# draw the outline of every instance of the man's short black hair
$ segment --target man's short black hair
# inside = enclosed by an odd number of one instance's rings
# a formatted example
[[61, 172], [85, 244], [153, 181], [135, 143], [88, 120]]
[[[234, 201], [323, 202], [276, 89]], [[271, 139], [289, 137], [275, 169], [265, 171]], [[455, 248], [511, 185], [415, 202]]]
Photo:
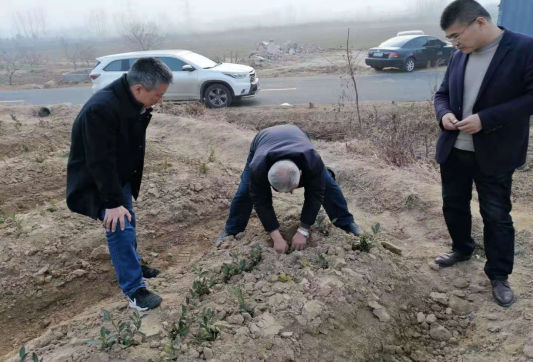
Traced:
[[442, 14], [440, 24], [442, 30], [446, 30], [455, 23], [467, 24], [480, 17], [491, 20], [491, 16], [487, 10], [475, 0], [455, 0], [445, 8]]

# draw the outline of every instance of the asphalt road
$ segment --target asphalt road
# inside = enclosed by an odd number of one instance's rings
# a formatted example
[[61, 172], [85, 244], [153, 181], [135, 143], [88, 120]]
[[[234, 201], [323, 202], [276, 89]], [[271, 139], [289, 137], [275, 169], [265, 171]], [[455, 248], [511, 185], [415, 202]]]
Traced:
[[[343, 93], [354, 94], [345, 84], [350, 80], [346, 77], [327, 75], [323, 76], [293, 77], [260, 79], [261, 91], [255, 98], [247, 99], [236, 104], [240, 106], [277, 105], [284, 103], [296, 104], [333, 104], [339, 101]], [[407, 73], [391, 70], [356, 77], [360, 101], [422, 101], [430, 98], [432, 85], [440, 85], [445, 69], [441, 68], [437, 70], [431, 69], [418, 70], [412, 73]], [[90, 87], [72, 87], [68, 88], [29, 90], [0, 91], [0, 104], [11, 104], [24, 103], [38, 105], [48, 105], [69, 103], [74, 105], [83, 104], [90, 98], [92, 92]]]

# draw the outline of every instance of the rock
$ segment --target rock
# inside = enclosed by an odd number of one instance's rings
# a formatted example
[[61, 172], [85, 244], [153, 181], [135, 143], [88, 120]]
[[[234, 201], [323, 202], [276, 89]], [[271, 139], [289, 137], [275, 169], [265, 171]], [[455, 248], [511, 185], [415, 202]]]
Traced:
[[161, 344], [159, 341], [154, 341], [150, 343], [150, 348], [155, 349], [155, 348], [159, 348]]
[[200, 356], [199, 352], [197, 350], [193, 349], [191, 349], [189, 353], [190, 357], [193, 358], [199, 358]]
[[391, 243], [386, 241], [382, 241], [382, 246], [386, 249], [398, 255], [402, 255], [403, 251], [404, 250], [400, 248]]
[[424, 322], [426, 318], [427, 317], [423, 314], [425, 313], [419, 312], [417, 315], [417, 320], [418, 324], [420, 324]]
[[344, 284], [341, 280], [334, 276], [326, 276], [324, 277], [319, 279], [318, 282], [320, 288], [332, 287], [341, 288], [345, 285]]
[[45, 283], [45, 276], [43, 275], [34, 275], [33, 277], [34, 281], [37, 285], [41, 285]]
[[461, 289], [465, 289], [469, 287], [470, 283], [470, 282], [463, 278], [459, 278], [455, 280], [453, 284], [456, 288]]
[[431, 314], [427, 316], [425, 320], [426, 322], [427, 323], [431, 325], [432, 324], [436, 322], [437, 321], [437, 317], [433, 314]]
[[431, 269], [435, 271], [439, 271], [440, 270], [440, 266], [434, 262], [431, 262], [428, 264], [430, 268]]
[[488, 316], [487, 314], [487, 319], [491, 321], [495, 321], [499, 320], [499, 317], [497, 315], [493, 314], [489, 314]]
[[313, 300], [306, 303], [303, 308], [302, 314], [306, 317], [308, 321], [311, 321], [321, 315], [324, 309], [324, 305], [320, 301], [314, 300]]
[[331, 265], [333, 269], [338, 270], [340, 270], [346, 267], [347, 265], [347, 263], [344, 258], [338, 258], [334, 259]]
[[391, 318], [390, 316], [384, 308], [379, 308], [381, 309], [375, 309], [373, 312], [373, 313], [380, 321], [381, 322], [389, 322]]
[[209, 348], [205, 347], [203, 352], [205, 361], [206, 360], [209, 360], [213, 358], [214, 356], [213, 351]]
[[37, 272], [36, 275], [44, 275], [49, 269], [49, 265], [46, 265]]
[[445, 328], [435, 323], [430, 330], [430, 334], [431, 338], [438, 341], [442, 341], [446, 342], [450, 340], [452, 338], [452, 334]]
[[78, 269], [74, 271], [73, 270], [72, 275], [73, 275], [77, 277], [81, 277], [89, 272], [85, 271], [87, 270], [80, 269]]
[[261, 332], [263, 336], [270, 336], [277, 335], [283, 328], [283, 326], [278, 323], [270, 314], [266, 313], [261, 316], [261, 319], [257, 324], [258, 327], [261, 328]]
[[444, 305], [448, 305], [448, 298], [446, 294], [444, 293], [439, 293], [433, 292], [430, 294], [430, 298], [436, 302], [441, 304]]
[[244, 317], [239, 313], [230, 316], [226, 318], [226, 321], [231, 324], [242, 325], [244, 322]]
[[372, 301], [368, 303], [368, 306], [373, 310], [380, 309], [384, 307], [382, 306], [376, 301]]
[[91, 259], [96, 260], [109, 260], [109, 250], [107, 246], [108, 245], [101, 245], [95, 249], [91, 252]]
[[293, 336], [295, 334], [292, 332], [284, 332], [280, 335], [285, 338], [289, 338]]
[[249, 328], [251, 334], [261, 333], [260, 332], [261, 330], [259, 328], [255, 323], [250, 323]]
[[49, 275], [45, 277], [45, 281], [46, 283], [50, 283], [52, 281], [53, 277], [52, 275]]
[[471, 312], [476, 310], [477, 309], [475, 305], [470, 303], [467, 301], [456, 296], [457, 295], [452, 295], [450, 298], [449, 303], [449, 307], [455, 312], [459, 314], [463, 314]]
[[44, 88], [47, 89], [53, 88], [56, 87], [56, 83], [52, 80], [48, 81], [44, 83]]
[[523, 349], [523, 352], [525, 356], [529, 358], [533, 358], [533, 343], [529, 344], [526, 344]]
[[466, 293], [464, 291], [460, 290], [455, 290], [451, 292], [453, 293], [452, 294], [460, 298], [465, 299], [466, 297]]
[[150, 340], [161, 341], [160, 337], [166, 334], [165, 330], [161, 324], [161, 318], [160, 309], [157, 309], [150, 312], [147, 317], [143, 318], [143, 320], [140, 332], [144, 333], [147, 339]]

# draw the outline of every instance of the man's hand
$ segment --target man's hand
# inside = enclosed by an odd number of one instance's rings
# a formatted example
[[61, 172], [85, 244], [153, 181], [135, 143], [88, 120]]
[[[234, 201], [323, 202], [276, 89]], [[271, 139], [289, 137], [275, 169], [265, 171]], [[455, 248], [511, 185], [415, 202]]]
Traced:
[[288, 250], [288, 244], [281, 235], [279, 231], [280, 230], [276, 230], [272, 232], [271, 231], [270, 235], [274, 243], [274, 248], [279, 254], [283, 254], [287, 252]]
[[297, 231], [293, 238], [291, 244], [291, 251], [298, 250], [300, 251], [305, 249], [306, 247], [307, 239], [304, 235]]
[[458, 121], [454, 114], [452, 113], [446, 113], [442, 118], [442, 122], [443, 126], [446, 130], [453, 131], [458, 129], [457, 127]]
[[471, 135], [477, 133], [481, 131], [483, 127], [482, 126], [481, 120], [478, 114], [474, 114], [466, 118], [457, 124], [457, 128], [467, 134]]
[[112, 209], [106, 209], [105, 215], [103, 223], [106, 230], [107, 231], [115, 232], [116, 230], [117, 223], [120, 223], [120, 227], [122, 231], [125, 229], [125, 217], [127, 217], [129, 222], [131, 222], [131, 216], [128, 210], [122, 206]]

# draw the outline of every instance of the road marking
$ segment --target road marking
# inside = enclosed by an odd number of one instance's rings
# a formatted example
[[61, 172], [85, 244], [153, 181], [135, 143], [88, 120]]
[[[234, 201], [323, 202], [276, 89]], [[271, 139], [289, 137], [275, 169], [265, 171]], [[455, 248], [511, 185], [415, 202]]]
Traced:
[[290, 91], [298, 89], [296, 88], [286, 88], [284, 89], [261, 89], [261, 92], [268, 91]]
[[0, 103], [11, 103], [24, 102], [24, 100], [12, 100], [8, 101], [0, 101]]

